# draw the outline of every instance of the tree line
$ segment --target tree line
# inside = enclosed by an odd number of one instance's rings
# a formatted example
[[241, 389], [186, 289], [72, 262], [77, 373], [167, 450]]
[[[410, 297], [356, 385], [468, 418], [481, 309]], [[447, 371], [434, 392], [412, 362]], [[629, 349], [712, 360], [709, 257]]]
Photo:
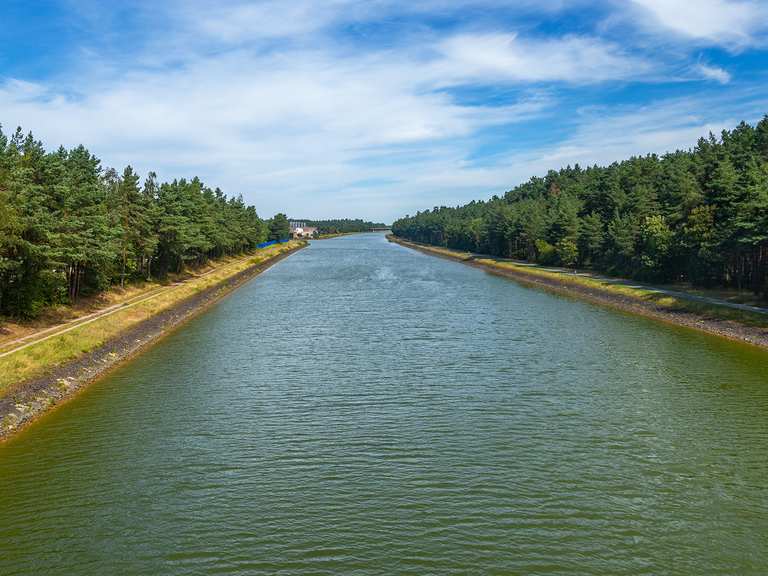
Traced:
[[160, 183], [151, 171], [143, 182], [129, 165], [121, 173], [101, 167], [100, 160], [81, 145], [70, 150], [61, 147], [54, 152], [46, 152], [41, 142], [18, 129], [9, 137], [0, 130], [0, 315], [33, 316], [49, 305], [74, 302], [82, 295], [97, 293], [112, 285], [139, 279], [161, 278], [172, 272], [181, 272], [186, 265], [200, 265], [212, 258], [243, 253], [252, 249], [272, 235], [288, 235], [281, 222], [274, 226], [260, 219], [254, 207], [246, 205], [241, 197], [227, 197], [221, 190], [208, 188], [197, 178]]
[[369, 231], [373, 228], [385, 228], [385, 224], [371, 222], [360, 219], [331, 219], [329, 220], [305, 220], [308, 226], [312, 226], [317, 228], [319, 234], [335, 234], [342, 233], [365, 232]]
[[743, 122], [734, 129], [700, 139], [694, 148], [667, 154], [636, 157], [604, 167], [569, 167], [536, 177], [498, 197], [454, 207], [438, 207], [396, 220], [392, 228], [395, 235], [424, 243], [553, 265], [590, 268], [608, 273], [661, 282], [689, 282], [699, 286], [750, 289], [766, 298], [768, 290], [768, 115], [754, 126]]

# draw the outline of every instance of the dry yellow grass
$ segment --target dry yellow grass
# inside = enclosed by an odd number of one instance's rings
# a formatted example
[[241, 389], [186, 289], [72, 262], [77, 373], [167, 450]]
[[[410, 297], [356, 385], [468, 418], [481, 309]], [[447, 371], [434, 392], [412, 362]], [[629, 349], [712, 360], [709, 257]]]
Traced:
[[74, 359], [93, 350], [138, 323], [254, 265], [261, 263], [297, 246], [300, 242], [292, 242], [270, 246], [244, 258], [230, 259], [207, 273], [203, 271], [179, 284], [170, 286], [149, 300], [131, 304], [107, 316], [23, 349], [0, 359], [0, 394], [14, 384], [34, 377], [53, 367]]
[[534, 267], [518, 265], [514, 263], [487, 258], [476, 261], [492, 268], [513, 270], [518, 273], [536, 277], [555, 279], [561, 284], [579, 286], [652, 304], [670, 311], [688, 312], [708, 318], [733, 321], [752, 326], [768, 327], [768, 319], [766, 315], [709, 303], [689, 300], [653, 290], [619, 284], [595, 278], [549, 271]]
[[511, 271], [522, 276], [552, 280], [564, 286], [577, 286], [638, 301], [642, 303], [649, 303], [671, 312], [686, 312], [710, 319], [730, 321], [748, 326], [768, 328], [768, 316], [762, 314], [704, 302], [689, 300], [649, 289], [624, 285], [592, 277], [556, 271], [549, 271], [543, 268], [489, 257], [479, 258], [471, 253], [445, 248], [406, 242], [424, 250], [454, 259], [464, 261], [472, 260], [489, 268], [494, 269]]

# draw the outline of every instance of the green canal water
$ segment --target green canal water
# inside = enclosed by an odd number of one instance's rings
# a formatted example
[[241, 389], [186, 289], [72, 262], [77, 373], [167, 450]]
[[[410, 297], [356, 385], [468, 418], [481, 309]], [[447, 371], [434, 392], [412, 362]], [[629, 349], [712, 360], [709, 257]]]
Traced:
[[304, 574], [765, 574], [768, 570], [768, 353], [525, 288], [475, 269], [389, 244], [381, 234], [368, 234], [318, 242], [283, 261], [159, 344], [0, 448], [0, 575]]

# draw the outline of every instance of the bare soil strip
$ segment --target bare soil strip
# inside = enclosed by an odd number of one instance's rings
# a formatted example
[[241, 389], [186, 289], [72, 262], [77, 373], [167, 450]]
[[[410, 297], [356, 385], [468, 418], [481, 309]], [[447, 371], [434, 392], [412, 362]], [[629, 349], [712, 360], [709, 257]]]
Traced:
[[[270, 259], [243, 270], [133, 326], [99, 347], [67, 363], [54, 367], [46, 373], [15, 385], [0, 397], [0, 441], [5, 440], [54, 407], [71, 398], [88, 385], [118, 365], [144, 351], [161, 338], [180, 326], [246, 282], [303, 247], [299, 246], [291, 250], [281, 253]], [[49, 335], [23, 346], [34, 344], [53, 336]], [[104, 314], [75, 326], [103, 318]]]

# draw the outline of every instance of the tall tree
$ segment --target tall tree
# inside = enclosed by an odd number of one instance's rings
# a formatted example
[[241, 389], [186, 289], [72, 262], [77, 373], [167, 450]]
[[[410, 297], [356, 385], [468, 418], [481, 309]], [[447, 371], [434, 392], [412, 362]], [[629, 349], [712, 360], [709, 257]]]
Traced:
[[[505, 193], [504, 197], [453, 207], [442, 207], [398, 219], [391, 227], [396, 234], [419, 241], [549, 263], [586, 265], [604, 271], [639, 277], [687, 281], [699, 284], [749, 288], [764, 295], [768, 290], [768, 223], [766, 219], [768, 179], [768, 115], [755, 126], [743, 123], [717, 137], [713, 133], [700, 139], [691, 150], [679, 150], [660, 157], [652, 154], [601, 167], [568, 167], [533, 178]], [[479, 234], [466, 233], [471, 227]]]
[[69, 151], [62, 147], [49, 154], [33, 136], [18, 129], [9, 138], [0, 129], [0, 315], [34, 316], [48, 304], [77, 301], [81, 295], [95, 293], [117, 283], [123, 285], [133, 276], [150, 277], [156, 270], [160, 275], [225, 254], [235, 254], [252, 249], [267, 237], [267, 229], [253, 207], [245, 204], [241, 197], [228, 198], [219, 190], [214, 192], [196, 178], [158, 185], [155, 174], [150, 173], [142, 189], [137, 175], [129, 165], [120, 175], [112, 169], [102, 170], [99, 160], [81, 145]]
[[271, 219], [269, 228], [270, 230], [270, 239], [275, 240], [282, 240], [288, 238], [290, 235], [290, 225], [286, 215], [282, 213], [278, 213]]

